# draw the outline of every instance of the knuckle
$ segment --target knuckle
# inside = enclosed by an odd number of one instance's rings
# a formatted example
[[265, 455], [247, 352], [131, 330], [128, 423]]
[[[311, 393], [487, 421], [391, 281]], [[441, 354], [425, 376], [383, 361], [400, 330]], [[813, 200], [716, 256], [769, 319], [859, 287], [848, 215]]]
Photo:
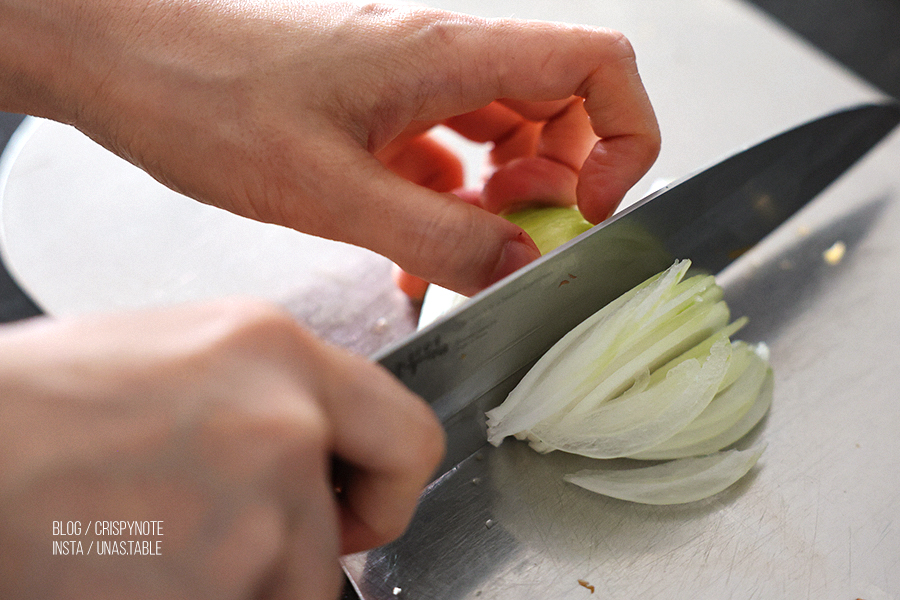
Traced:
[[[407, 518], [386, 518], [381, 525], [376, 531], [377, 538], [379, 538], [378, 545], [382, 545], [388, 543], [397, 539], [404, 534], [409, 524]], [[403, 516], [408, 518], [408, 515]]]
[[428, 278], [433, 275], [450, 271], [455, 271], [457, 267], [451, 263], [458, 245], [458, 235], [450, 217], [446, 211], [436, 211], [427, 219], [421, 222], [418, 227], [411, 228], [410, 235], [410, 244], [411, 254], [416, 260], [425, 263], [420, 267], [428, 267], [428, 271], [418, 273]]
[[415, 227], [410, 227], [410, 257], [413, 262], [408, 269], [406, 264], [399, 265], [406, 270], [427, 280], [440, 284], [458, 285], [463, 281], [482, 283], [489, 279], [499, 259], [505, 237], [501, 239], [501, 234], [490, 226], [487, 220], [494, 217], [482, 209], [460, 205], [462, 201], [454, 201], [453, 204], [434, 212]]
[[598, 34], [598, 43], [616, 58], [627, 61], [635, 59], [635, 52], [633, 46], [624, 33], [613, 29], [601, 29]]
[[[601, 71], [618, 70], [630, 76], [637, 74], [637, 62], [634, 47], [624, 33], [616, 30], [603, 28], [588, 30], [586, 48], [590, 54], [595, 71]], [[577, 95], [583, 95], [583, 91], [580, 90]]]
[[424, 433], [420, 438], [419, 447], [417, 453], [424, 466], [425, 478], [430, 477], [441, 462], [445, 455], [445, 433], [443, 427], [432, 417], [427, 426], [423, 429]]
[[444, 13], [433, 11], [419, 11], [409, 23], [425, 34], [425, 38], [437, 47], [444, 47], [457, 42], [460, 37], [471, 32], [473, 26], [475, 26], [480, 22], [476, 18], [460, 14]]
[[418, 474], [423, 486], [433, 474], [445, 455], [445, 431], [431, 408], [417, 396], [411, 404], [408, 412], [407, 451], [405, 455], [407, 464], [403, 465], [405, 472]]
[[247, 421], [252, 424], [252, 429], [259, 435], [260, 439], [277, 441], [290, 446], [302, 446], [304, 450], [313, 452], [330, 446], [331, 431], [328, 419], [324, 411], [315, 402], [292, 397], [281, 403], [281, 410], [267, 410], [255, 411]]
[[393, 390], [393, 403], [394, 416], [401, 424], [398, 429], [402, 432], [402, 443], [397, 444], [390, 460], [394, 472], [404, 474], [413, 474], [413, 479], [421, 478], [423, 485], [443, 458], [445, 451], [445, 432], [434, 411], [425, 400], [410, 391], [401, 384], [383, 367], [367, 363], [367, 367], [375, 367], [374, 371], [366, 367], [368, 382], [375, 382], [376, 387]]
[[265, 301], [254, 299], [236, 299], [222, 302], [222, 311], [223, 317], [230, 319], [235, 331], [263, 329], [280, 329], [294, 324], [288, 312], [277, 305]]
[[444, 454], [445, 433], [443, 428], [430, 408], [423, 401], [419, 401], [414, 405], [417, 407], [415, 417], [415, 428], [418, 433], [414, 453], [417, 460], [428, 466], [437, 466]]
[[247, 349], [264, 354], [268, 351], [281, 350], [288, 344], [295, 346], [304, 337], [304, 330], [288, 311], [278, 305], [257, 299], [231, 299], [219, 302], [214, 308], [212, 317], [214, 332], [212, 345], [221, 350]]
[[317, 478], [327, 476], [322, 471], [327, 461], [332, 443], [332, 430], [325, 411], [314, 401], [291, 395], [272, 394], [258, 399], [252, 403], [212, 403], [201, 413], [195, 434], [204, 452], [214, 463], [223, 465], [227, 472], [251, 478], [271, 476], [287, 470], [303, 478]]

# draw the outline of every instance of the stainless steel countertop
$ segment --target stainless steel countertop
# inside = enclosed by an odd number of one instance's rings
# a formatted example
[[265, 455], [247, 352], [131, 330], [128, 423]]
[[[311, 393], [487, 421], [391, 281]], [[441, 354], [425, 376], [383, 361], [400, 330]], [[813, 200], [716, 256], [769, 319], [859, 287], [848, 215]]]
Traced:
[[[588, 459], [560, 454], [538, 455], [521, 443], [507, 441], [498, 449], [487, 446], [432, 485], [408, 534], [396, 544], [347, 559], [347, 567], [366, 599], [391, 599], [398, 588], [405, 598], [488, 598], [499, 600], [590, 597], [584, 581], [602, 598], [685, 598], [698, 599], [840, 598], [887, 599], [900, 597], [900, 418], [897, 358], [900, 353], [900, 316], [895, 299], [900, 290], [900, 236], [900, 195], [896, 170], [900, 135], [896, 135], [830, 191], [724, 272], [721, 279], [734, 314], [750, 316], [750, 323], [737, 337], [769, 344], [775, 375], [775, 400], [770, 414], [746, 441], [768, 444], [759, 465], [737, 485], [705, 501], [674, 507], [643, 506], [597, 496], [563, 482], [561, 476], [589, 466]], [[847, 246], [843, 258], [834, 265], [823, 254], [838, 241]]]
[[[430, 488], [410, 532], [401, 542], [344, 562], [367, 598], [590, 598], [593, 593], [578, 581], [594, 586], [597, 598], [858, 598], [880, 600], [900, 598], [900, 360], [900, 267], [900, 135], [894, 135], [802, 212], [721, 276], [733, 313], [752, 319], [739, 338], [769, 343], [776, 379], [774, 408], [755, 435], [769, 445], [758, 467], [743, 482], [707, 501], [681, 507], [646, 507], [598, 497], [560, 482], [559, 473], [582, 460], [563, 456], [539, 457], [515, 442], [473, 456]], [[22, 285], [49, 313], [66, 314], [161, 304], [233, 294], [252, 294], [280, 301], [322, 336], [366, 354], [409, 333], [416, 311], [390, 286], [388, 261], [363, 250], [240, 219], [185, 200], [62, 125], [32, 119], [4, 157], [5, 183], [0, 194], [3, 256]], [[877, 97], [879, 93], [742, 2], [732, 0], [595, 0], [476, 3], [470, 0], [444, 0], [436, 5], [475, 14], [540, 18], [612, 26], [630, 37], [663, 129], [664, 149], [656, 166], [628, 198], [636, 200], [659, 179], [675, 179], [759, 139], [833, 109]], [[830, 265], [822, 253], [838, 240], [847, 246], [842, 260]], [[469, 164], [478, 165], [482, 153], [464, 145]]]

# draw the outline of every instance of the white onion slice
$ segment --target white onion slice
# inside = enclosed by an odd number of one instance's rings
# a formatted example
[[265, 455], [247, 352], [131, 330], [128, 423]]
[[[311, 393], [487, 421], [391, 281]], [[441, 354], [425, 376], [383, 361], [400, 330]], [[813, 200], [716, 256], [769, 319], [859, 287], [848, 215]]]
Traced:
[[[728, 326], [729, 310], [721, 298], [722, 292], [711, 276], [698, 276], [683, 280], [690, 261], [678, 261], [666, 271], [632, 290], [591, 316], [565, 336], [538, 361], [501, 405], [487, 413], [488, 440], [495, 445], [511, 435], [532, 440], [535, 448], [546, 450], [555, 448], [595, 457], [620, 456], [646, 449], [667, 439], [689, 424], [712, 398], [707, 385], [713, 382], [706, 377], [690, 388], [693, 395], [687, 398], [681, 393], [701, 371], [698, 366], [677, 380], [666, 382], [667, 389], [657, 389], [655, 384], [638, 394], [634, 387], [642, 373], [650, 372], [656, 385], [680, 363], [692, 357], [704, 364], [716, 339], [726, 339], [743, 324], [739, 321]], [[623, 432], [636, 429], [636, 423], [643, 423], [642, 434], [626, 445]], [[597, 445], [586, 444], [586, 422], [597, 428]], [[671, 408], [665, 427], [657, 420], [661, 411]], [[619, 442], [599, 439], [610, 433], [617, 433]], [[717, 371], [717, 387], [725, 374]], [[681, 405], [670, 401], [682, 397]]]
[[627, 292], [575, 327], [538, 360], [501, 405], [487, 412], [488, 440], [496, 445], [504, 438], [521, 432], [555, 413], [559, 407], [550, 401], [550, 397], [568, 398], [567, 403], [573, 400], [576, 389], [583, 379], [571, 377], [572, 372], [586, 372], [597, 360], [597, 353], [591, 349], [600, 340], [613, 338], [627, 316], [620, 310], [656, 279], [652, 279]]
[[730, 446], [748, 434], [762, 419], [769, 410], [773, 399], [774, 379], [771, 369], [767, 369], [765, 379], [759, 392], [749, 410], [730, 428], [709, 439], [700, 440], [678, 447], [667, 448], [660, 446], [630, 456], [630, 458], [649, 460], [664, 460], [709, 454]]
[[563, 476], [564, 480], [596, 493], [624, 500], [646, 504], [659, 505], [681, 504], [707, 498], [728, 488], [746, 474], [757, 462], [765, 447], [760, 446], [745, 450], [732, 450], [701, 457], [680, 459], [648, 467], [620, 470], [586, 470]]
[[[693, 446], [699, 442], [714, 438], [733, 427], [750, 409], [756, 400], [762, 388], [767, 374], [768, 366], [745, 342], [735, 342], [732, 346], [732, 364], [741, 363], [739, 377], [729, 385], [720, 390], [702, 413], [688, 425], [664, 442], [649, 450], [664, 451]], [[708, 452], [695, 452], [692, 454], [706, 454], [720, 448], [714, 448]]]
[[[599, 459], [626, 458], [675, 461], [636, 472], [604, 471], [587, 479], [594, 483], [582, 486], [597, 491], [598, 480], [606, 491], [626, 481], [625, 491], [603, 492], [620, 498], [662, 504], [686, 502], [717, 493], [744, 475], [759, 455], [722, 451], [748, 433], [764, 416], [772, 402], [773, 380], [765, 347], [729, 341], [747, 319], [729, 323], [730, 314], [721, 290], [712, 276], [685, 277], [690, 261], [677, 261], [672, 267], [621, 296], [569, 332], [540, 359], [501, 405], [487, 413], [488, 441], [498, 446], [507, 435], [528, 441], [534, 450], [544, 453], [557, 450]], [[584, 473], [566, 478], [583, 485]]]
[[[647, 317], [655, 307], [666, 300], [665, 291], [671, 294], [675, 285], [681, 280], [689, 266], [689, 261], [681, 261], [616, 299], [574, 328], [542, 356], [500, 406], [488, 412], [488, 440], [497, 445], [503, 438], [524, 432], [545, 419], [576, 404], [602, 380], [604, 369], [638, 340], [634, 334], [646, 325]], [[631, 370], [635, 377], [642, 372], [642, 368], [635, 368]]]
[[601, 405], [588, 414], [566, 414], [557, 421], [539, 424], [529, 432], [547, 447], [594, 458], [613, 458], [627, 456], [653, 447], [670, 438], [698, 417], [714, 397], [726, 372], [731, 352], [730, 344], [727, 339], [721, 339], [713, 347], [708, 357], [702, 365], [697, 359], [689, 359], [668, 370], [662, 379], [635, 394], [625, 394], [620, 398]]

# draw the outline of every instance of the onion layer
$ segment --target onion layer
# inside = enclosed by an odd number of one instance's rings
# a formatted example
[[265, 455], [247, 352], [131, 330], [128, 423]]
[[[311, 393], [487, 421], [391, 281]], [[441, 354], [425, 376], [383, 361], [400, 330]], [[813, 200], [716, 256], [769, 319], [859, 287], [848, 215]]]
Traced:
[[642, 468], [619, 470], [585, 470], [564, 476], [564, 480], [596, 493], [624, 500], [646, 504], [665, 505], [685, 503], [703, 499], [720, 492], [729, 487], [745, 475], [757, 462], [764, 449], [760, 446], [746, 450], [730, 450], [703, 457], [687, 458]]

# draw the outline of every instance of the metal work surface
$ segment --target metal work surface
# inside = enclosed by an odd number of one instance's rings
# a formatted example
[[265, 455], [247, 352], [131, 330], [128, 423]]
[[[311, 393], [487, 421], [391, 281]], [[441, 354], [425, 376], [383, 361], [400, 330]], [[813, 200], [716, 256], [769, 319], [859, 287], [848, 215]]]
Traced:
[[441, 474], [482, 447], [485, 437], [484, 412], [497, 406], [540, 356], [584, 319], [643, 281], [672, 265], [676, 258], [690, 258], [694, 271], [717, 274], [792, 216], [897, 126], [900, 115], [900, 104], [867, 104], [824, 116], [758, 144], [648, 196], [475, 297], [464, 306], [412, 336], [373, 357], [431, 405], [447, 432], [447, 450]]
[[[754, 436], [768, 445], [758, 466], [738, 485], [706, 501], [674, 508], [646, 507], [603, 498], [563, 483], [558, 476], [582, 459], [536, 455], [523, 445], [509, 442], [469, 458], [431, 487], [407, 539], [416, 541], [348, 558], [344, 564], [367, 598], [458, 599], [652, 598], [706, 600], [769, 598], [896, 600], [900, 597], [900, 373], [897, 366], [900, 349], [900, 138], [896, 133], [849, 174], [724, 273], [721, 279], [734, 314], [751, 317], [740, 338], [769, 343], [776, 379], [773, 409]], [[387, 261], [369, 253], [223, 215], [180, 198], [63, 126], [36, 121], [4, 158], [7, 177], [0, 201], [4, 260], [35, 301], [52, 314], [69, 314], [248, 293], [282, 301], [321, 336], [368, 354], [410, 333], [415, 312], [390, 286]], [[749, 143], [834, 109], [878, 97], [877, 93], [745, 5], [732, 0], [578, 0], [564, 3], [444, 0], [440, 6], [487, 16], [519, 16], [606, 25], [625, 31], [637, 49], [639, 64], [663, 129], [664, 149], [656, 166], [628, 199], [642, 197], [657, 179], [675, 180]]]
[[414, 598], [485, 598], [514, 600], [591, 597], [591, 585], [599, 598], [689, 598], [693, 599], [834, 598], [892, 599], [900, 597], [900, 423], [897, 358], [900, 353], [900, 313], [895, 300], [900, 291], [900, 187], [894, 158], [900, 153], [900, 135], [733, 266], [720, 277], [734, 314], [750, 316], [750, 323], [737, 337], [769, 344], [775, 372], [775, 400], [771, 413], [748, 439], [768, 444], [759, 465], [737, 485], [706, 501], [675, 507], [643, 506], [597, 496], [562, 481], [561, 475], [586, 467], [591, 460], [562, 454], [538, 455], [522, 443], [507, 441], [499, 449], [487, 446], [432, 485], [408, 534], [396, 544], [345, 560], [347, 568], [365, 599]]

